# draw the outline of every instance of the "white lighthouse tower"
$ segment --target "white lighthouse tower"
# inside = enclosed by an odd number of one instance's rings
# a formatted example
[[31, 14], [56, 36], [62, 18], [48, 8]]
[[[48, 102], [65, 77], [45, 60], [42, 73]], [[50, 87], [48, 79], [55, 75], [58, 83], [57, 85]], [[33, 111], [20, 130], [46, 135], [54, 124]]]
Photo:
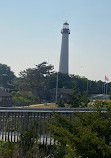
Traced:
[[68, 74], [68, 68], [69, 70], [68, 66], [69, 67], [68, 63], [69, 57], [69, 33], [70, 35], [69, 25], [66, 21], [63, 25], [63, 29], [61, 30], [62, 36], [62, 37], [61, 52], [60, 57], [59, 72], [66, 74]]

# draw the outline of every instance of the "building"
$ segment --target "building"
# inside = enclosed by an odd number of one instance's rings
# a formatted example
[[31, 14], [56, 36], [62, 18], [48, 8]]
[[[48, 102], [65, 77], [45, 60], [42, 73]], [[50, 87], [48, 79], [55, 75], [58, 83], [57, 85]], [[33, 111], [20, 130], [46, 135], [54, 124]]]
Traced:
[[[56, 104], [59, 99], [63, 99], [67, 97], [67, 95], [72, 94], [73, 93], [73, 89], [59, 88], [57, 90], [57, 97]], [[52, 89], [50, 89], [50, 91], [51, 101], [55, 101], [56, 97], [55, 99], [56, 93], [56, 88]]]
[[11, 106], [12, 104], [12, 94], [9, 93], [2, 89], [0, 89], [0, 106]]
[[68, 64], [69, 60], [68, 62], [69, 58], [69, 33], [70, 35], [69, 25], [66, 21], [63, 25], [63, 29], [62, 30], [61, 29], [62, 37], [61, 52], [60, 57], [59, 72], [63, 73], [67, 73], [68, 75], [69, 69], [69, 62]]

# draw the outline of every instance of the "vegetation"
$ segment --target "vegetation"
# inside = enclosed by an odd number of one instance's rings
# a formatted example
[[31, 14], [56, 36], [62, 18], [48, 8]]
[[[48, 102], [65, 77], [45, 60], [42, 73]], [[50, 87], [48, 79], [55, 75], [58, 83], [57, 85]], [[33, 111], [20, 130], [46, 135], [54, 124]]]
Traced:
[[79, 91], [75, 90], [74, 89], [73, 93], [68, 95], [66, 102], [70, 105], [72, 105], [70, 106], [74, 108], [77, 107], [87, 107], [87, 106], [89, 102], [89, 100], [87, 96], [86, 92], [80, 93]]
[[4, 64], [0, 64], [0, 86], [2, 87], [9, 88], [13, 88], [13, 81], [15, 78], [14, 72], [12, 71], [11, 71], [10, 67]]
[[0, 158], [11, 158], [13, 154], [14, 148], [14, 144], [13, 143], [9, 141], [7, 142], [1, 141], [0, 144]]
[[25, 70], [20, 72], [20, 77], [17, 84], [18, 84], [18, 88], [22, 90], [27, 90], [32, 92], [32, 94], [36, 95], [34, 96], [38, 95], [38, 96], [40, 95], [36, 92], [39, 92], [44, 89], [45, 85], [46, 85], [47, 79], [51, 74], [53, 69], [53, 66], [52, 65], [48, 65], [46, 64], [48, 63], [44, 62], [38, 65], [36, 65], [36, 67], [31, 69], [31, 68]]
[[111, 148], [110, 144], [111, 138], [111, 112], [107, 112], [107, 114], [103, 114], [99, 111], [95, 113], [82, 113], [76, 114], [73, 121], [71, 121], [67, 118], [63, 116], [58, 115], [53, 118], [50, 122], [51, 123], [47, 125], [52, 135], [58, 142], [57, 146], [55, 147], [55, 151], [53, 157], [62, 158], [75, 158], [73, 157], [92, 158], [94, 157], [99, 158], [110, 158], [111, 156]]
[[51, 145], [40, 145], [38, 142], [39, 134], [39, 124], [43, 123], [41, 122], [37, 122], [33, 125], [27, 130], [23, 132], [21, 132], [20, 140], [16, 143], [8, 142], [0, 142], [0, 157], [7, 158], [40, 158], [45, 158], [43, 157], [50, 158], [95, 158], [93, 157], [100, 158], [110, 158], [111, 156], [111, 144], [110, 146], [111, 140], [111, 109], [110, 109], [105, 113], [101, 113], [101, 109], [99, 107], [97, 112], [89, 113], [75, 113], [75, 115], [70, 118], [65, 116], [61, 115], [54, 114], [50, 121], [46, 123], [45, 124], [47, 131], [49, 131], [51, 137], [55, 139], [55, 144]]
[[[30, 68], [21, 72], [20, 71], [20, 76], [17, 80], [16, 85], [17, 89], [21, 90], [22, 91], [31, 91], [33, 94], [34, 95], [39, 97], [41, 101], [44, 100], [49, 102], [54, 100], [51, 96], [55, 94], [52, 94], [50, 90], [55, 89], [56, 87], [57, 73], [53, 71], [53, 66], [51, 65], [49, 65], [45, 62], [44, 62], [34, 67], [36, 68]], [[75, 88], [78, 92], [78, 96], [80, 93], [81, 97], [82, 95], [86, 96], [86, 94], [90, 95], [91, 94], [102, 94], [104, 90], [104, 82], [100, 81], [93, 81], [86, 79], [88, 78], [78, 76], [76, 75], [71, 75], [58, 73], [58, 88], [61, 89], [73, 89], [71, 90], [75, 91]], [[108, 88], [108, 93], [109, 93], [111, 85], [110, 82]], [[85, 105], [80, 105], [83, 107], [86, 105], [84, 104]], [[73, 96], [74, 94], [76, 92], [73, 92]], [[81, 98], [81, 99], [85, 100], [82, 98]], [[85, 101], [88, 102], [88, 101], [89, 100]], [[61, 100], [60, 101], [61, 103]]]
[[67, 105], [72, 108], [81, 107], [87, 107], [87, 106], [89, 102], [89, 98], [87, 97], [87, 93], [86, 92], [80, 93], [81, 92], [75, 89], [74, 91], [73, 89], [73, 93], [66, 95], [68, 96], [64, 98], [60, 98], [58, 102], [58, 106], [61, 107], [65, 107], [65, 105]]
[[[54, 73], [54, 68], [52, 65], [48, 65], [46, 62], [42, 62], [34, 67], [35, 68], [29, 68], [20, 72], [19, 77], [15, 77], [14, 73], [11, 71], [10, 67], [4, 64], [0, 64], [0, 80], [1, 86], [5, 87], [6, 88], [16, 89], [16, 91], [24, 92], [30, 92], [35, 96], [39, 97], [41, 102], [45, 102], [43, 101], [49, 102], [53, 102], [55, 99], [55, 94], [50, 91], [53, 90], [56, 88], [57, 73], [55, 71]], [[104, 90], [104, 82], [100, 81], [93, 81], [86, 79], [88, 78], [78, 76], [76, 75], [71, 75], [58, 73], [58, 88], [61, 89], [71, 89], [73, 90], [73, 94], [66, 96], [65, 100], [61, 100], [59, 97], [58, 99], [60, 99], [60, 105], [64, 106], [63, 104], [68, 104], [68, 98], [73, 98], [73, 100], [71, 102], [72, 107], [76, 107], [78, 103], [75, 105], [74, 105], [77, 100], [77, 98], [84, 100], [84, 101], [80, 101], [79, 105], [82, 107], [85, 107], [87, 102], [88, 102], [87, 97], [87, 95], [94, 94], [102, 94]], [[108, 86], [108, 94], [110, 93], [111, 85], [111, 83], [109, 83]], [[75, 90], [77, 90], [77, 94], [76, 95]], [[20, 100], [24, 100], [23, 98]], [[28, 96], [29, 94], [27, 93], [27, 94]], [[61, 102], [62, 102], [63, 102], [62, 105]], [[86, 99], [86, 104], [85, 102]], [[67, 102], [66, 100], [67, 98]]]
[[24, 131], [21, 131], [20, 140], [16, 143], [15, 143], [8, 141], [7, 142], [1, 141], [0, 144], [0, 158], [40, 158], [42, 154], [39, 149], [38, 140], [38, 123], [34, 123], [29, 129], [23, 132]]
[[111, 101], [110, 100], [106, 101], [108, 100], [96, 100], [93, 106], [97, 108], [111, 108]]
[[[103, 101], [97, 100], [94, 105], [97, 108], [98, 112], [92, 113], [77, 113], [69, 119], [70, 118], [60, 115], [54, 115], [51, 120], [47, 123], [45, 123], [46, 128], [52, 138], [54, 138], [56, 143], [52, 146], [48, 145], [41, 145], [37, 142], [40, 136], [39, 129], [39, 124], [42, 122], [37, 122], [24, 132], [22, 131], [20, 136], [20, 140], [16, 143], [8, 141], [7, 142], [1, 141], [0, 144], [0, 157], [3, 158], [55, 158], [94, 158], [92, 157], [101, 158], [110, 158], [111, 156], [111, 110], [107, 111], [107, 113], [101, 113], [101, 108], [104, 107], [110, 108], [111, 102], [109, 101]], [[49, 90], [56, 87], [56, 80], [57, 74], [53, 70], [53, 65], [48, 65], [45, 61], [34, 68], [30, 68], [21, 72], [20, 73], [20, 77], [15, 79], [14, 73], [10, 69], [7, 65], [0, 65], [0, 73], [1, 71], [0, 77], [1, 85], [7, 88], [12, 88], [15, 86], [18, 92], [12, 92], [13, 96], [13, 101], [21, 103], [25, 105], [33, 104], [45, 99], [46, 101], [50, 101], [50, 95]], [[73, 93], [68, 95], [64, 98], [60, 98], [58, 106], [63, 107], [67, 104], [71, 107], [86, 107], [89, 101], [88, 94], [101, 93], [104, 82], [100, 81], [96, 82], [97, 81], [91, 81], [85, 78], [82, 78], [78, 76], [72, 75], [63, 74], [59, 73], [59, 77], [58, 86], [60, 88], [73, 89]]]
[[39, 139], [38, 135], [39, 137], [38, 130], [38, 124], [37, 122], [33, 124], [29, 129], [29, 130], [24, 131], [26, 132], [21, 132], [20, 141], [18, 143], [18, 148], [20, 156], [20, 157], [24, 157], [29, 158], [39, 157], [39, 152], [38, 137]]
[[13, 91], [12, 93], [13, 97], [13, 101], [17, 104], [20, 103], [18, 104], [28, 105], [32, 104], [37, 103], [39, 102], [39, 98], [35, 96], [30, 92], [24, 91], [16, 91], [18, 92]]

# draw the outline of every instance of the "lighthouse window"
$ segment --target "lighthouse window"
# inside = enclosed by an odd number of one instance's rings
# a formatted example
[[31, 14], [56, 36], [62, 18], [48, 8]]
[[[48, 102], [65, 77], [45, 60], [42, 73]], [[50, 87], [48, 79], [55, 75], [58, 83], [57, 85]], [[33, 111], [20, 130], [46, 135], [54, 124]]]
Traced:
[[63, 29], [69, 29], [69, 26], [67, 25], [63, 25]]

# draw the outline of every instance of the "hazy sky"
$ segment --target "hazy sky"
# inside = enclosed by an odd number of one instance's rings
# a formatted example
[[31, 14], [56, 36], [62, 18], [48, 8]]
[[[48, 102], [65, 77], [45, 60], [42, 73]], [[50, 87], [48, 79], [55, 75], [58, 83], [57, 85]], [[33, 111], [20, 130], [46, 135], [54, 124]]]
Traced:
[[85, 76], [92, 80], [104, 80], [105, 73], [109, 78], [111, 82], [111, 17], [111, 0], [0, 0], [0, 63], [9, 65], [13, 71], [17, 74], [22, 70], [33, 66], [47, 60], [50, 64], [54, 65], [56, 71], [58, 70], [61, 45], [61, 31], [63, 23], [66, 21], [69, 23], [71, 32], [70, 37], [69, 62], [69, 72], [76, 75]]

